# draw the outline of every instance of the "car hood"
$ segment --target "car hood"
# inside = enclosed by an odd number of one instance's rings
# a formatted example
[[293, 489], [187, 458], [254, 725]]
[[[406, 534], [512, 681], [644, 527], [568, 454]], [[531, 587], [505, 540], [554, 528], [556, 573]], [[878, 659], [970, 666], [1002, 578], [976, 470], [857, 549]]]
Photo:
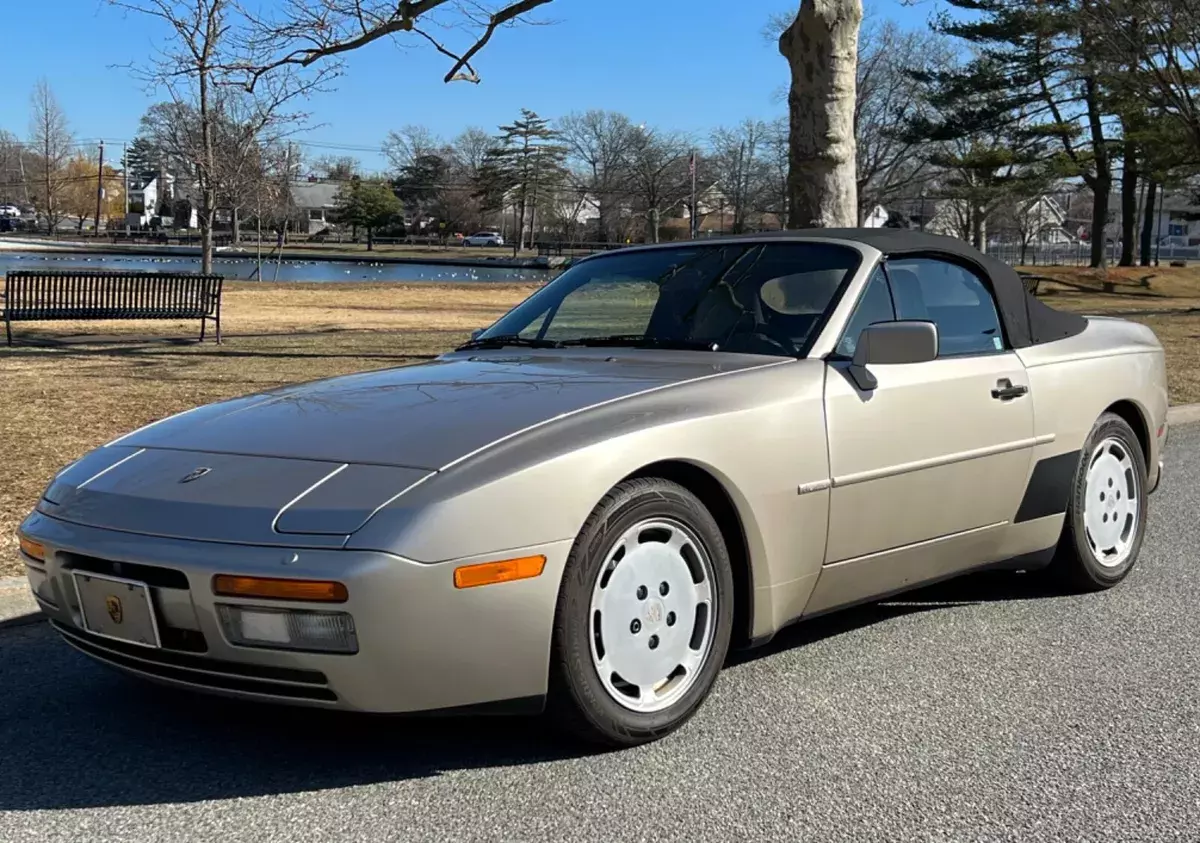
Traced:
[[86, 525], [156, 535], [231, 542], [294, 544], [297, 536], [308, 536], [310, 545], [338, 546], [381, 507], [450, 464], [524, 430], [595, 405], [649, 390], [736, 370], [779, 362], [775, 358], [688, 352], [631, 351], [623, 354], [589, 349], [574, 353], [556, 352], [453, 354], [423, 364], [339, 377], [204, 406], [152, 424], [95, 451], [61, 472], [48, 487], [38, 508], [47, 515]]
[[420, 468], [435, 470], [526, 428], [587, 407], [651, 389], [728, 371], [773, 362], [773, 358], [676, 352], [666, 353], [592, 354], [588, 350], [578, 355], [552, 353], [449, 355], [423, 364], [338, 377], [208, 406], [148, 426], [119, 441], [125, 446]]

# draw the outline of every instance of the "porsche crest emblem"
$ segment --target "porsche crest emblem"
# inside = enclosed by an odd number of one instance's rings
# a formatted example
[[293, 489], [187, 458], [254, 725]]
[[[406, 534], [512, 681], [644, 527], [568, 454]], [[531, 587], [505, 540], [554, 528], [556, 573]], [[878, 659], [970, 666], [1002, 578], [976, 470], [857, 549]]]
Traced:
[[109, 616], [115, 624], [121, 624], [123, 619], [123, 608], [120, 599], [114, 595], [110, 595], [105, 598], [105, 605]]
[[211, 469], [207, 467], [198, 467], [180, 479], [179, 483], [188, 483], [198, 479], [210, 473]]

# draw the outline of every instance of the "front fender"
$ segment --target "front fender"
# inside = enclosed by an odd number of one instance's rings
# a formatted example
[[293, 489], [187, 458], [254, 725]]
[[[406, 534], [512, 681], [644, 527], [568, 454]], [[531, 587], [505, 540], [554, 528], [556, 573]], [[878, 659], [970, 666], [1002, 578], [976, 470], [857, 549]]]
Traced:
[[347, 548], [384, 550], [427, 564], [574, 538], [599, 500], [618, 482], [648, 465], [666, 460], [686, 461], [708, 472], [725, 488], [740, 518], [746, 537], [755, 592], [754, 635], [765, 634], [800, 611], [823, 562], [828, 510], [828, 461], [822, 400], [824, 365], [817, 361], [791, 362], [634, 397], [574, 415], [510, 439], [436, 475], [382, 509], [348, 541]]

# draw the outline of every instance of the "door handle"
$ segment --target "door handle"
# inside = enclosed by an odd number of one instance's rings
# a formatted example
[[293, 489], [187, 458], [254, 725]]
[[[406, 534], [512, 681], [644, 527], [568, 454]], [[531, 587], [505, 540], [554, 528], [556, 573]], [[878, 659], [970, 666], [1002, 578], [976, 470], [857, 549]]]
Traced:
[[997, 388], [991, 390], [991, 394], [994, 399], [1005, 401], [1010, 400], [1025, 395], [1028, 391], [1028, 387], [1024, 385], [1013, 385], [1010, 379], [1004, 378], [997, 381]]

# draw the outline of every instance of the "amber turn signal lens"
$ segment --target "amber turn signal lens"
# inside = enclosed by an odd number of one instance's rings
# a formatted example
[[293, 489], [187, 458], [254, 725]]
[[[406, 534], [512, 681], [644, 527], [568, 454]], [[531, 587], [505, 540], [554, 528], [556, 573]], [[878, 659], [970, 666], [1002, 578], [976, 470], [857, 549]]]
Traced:
[[228, 575], [215, 575], [212, 584], [214, 594], [223, 596], [337, 603], [345, 602], [348, 598], [348, 592], [345, 586], [339, 582], [255, 577]]
[[38, 561], [45, 562], [45, 547], [40, 543], [28, 538], [24, 535], [18, 534], [20, 550], [28, 556]]
[[454, 583], [457, 588], [467, 588], [528, 578], [538, 577], [542, 572], [547, 559], [543, 556], [539, 555], [508, 560], [470, 565], [457, 568], [454, 572]]

